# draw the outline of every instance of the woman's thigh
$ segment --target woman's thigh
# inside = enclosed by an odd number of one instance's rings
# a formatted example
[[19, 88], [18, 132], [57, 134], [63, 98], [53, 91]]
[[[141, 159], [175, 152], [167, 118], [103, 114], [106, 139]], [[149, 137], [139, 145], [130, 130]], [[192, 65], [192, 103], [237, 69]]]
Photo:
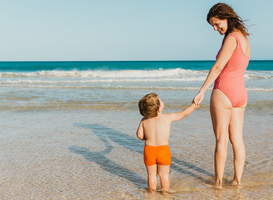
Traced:
[[226, 143], [227, 142], [229, 133], [229, 127], [232, 111], [232, 105], [230, 101], [225, 94], [218, 89], [214, 89], [212, 93], [210, 103], [210, 110], [213, 127], [213, 128], [215, 135], [217, 141], [224, 139]]
[[242, 136], [243, 132], [244, 114], [246, 106], [245, 104], [244, 106], [240, 107], [232, 108], [230, 123], [229, 130], [229, 134], [230, 140], [234, 146], [237, 142], [241, 144], [243, 138]]

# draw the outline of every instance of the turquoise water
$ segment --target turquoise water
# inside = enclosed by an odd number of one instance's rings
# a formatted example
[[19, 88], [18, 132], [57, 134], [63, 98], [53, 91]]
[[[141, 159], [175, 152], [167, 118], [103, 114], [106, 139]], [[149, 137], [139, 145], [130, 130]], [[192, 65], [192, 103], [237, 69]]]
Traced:
[[[138, 61], [106, 62], [101, 62], [0, 62], [0, 87], [18, 87], [49, 88], [73, 88], [82, 89], [101, 88], [105, 89], [109, 88], [114, 89], [126, 88], [139, 89], [162, 89], [185, 90], [198, 90], [205, 79], [210, 68], [213, 64], [213, 61]], [[273, 91], [273, 61], [251, 61], [245, 75], [246, 86], [249, 91]]]
[[[177, 68], [195, 70], [209, 70], [215, 61], [88, 61], [82, 62], [0, 62], [0, 72], [24, 72], [48, 70], [62, 70], [66, 71], [75, 70], [83, 71], [88, 70], [146, 70], [169, 69], [175, 69]], [[261, 61], [250, 61], [248, 68], [248, 70], [258, 70], [273, 71], [273, 60], [263, 60]]]

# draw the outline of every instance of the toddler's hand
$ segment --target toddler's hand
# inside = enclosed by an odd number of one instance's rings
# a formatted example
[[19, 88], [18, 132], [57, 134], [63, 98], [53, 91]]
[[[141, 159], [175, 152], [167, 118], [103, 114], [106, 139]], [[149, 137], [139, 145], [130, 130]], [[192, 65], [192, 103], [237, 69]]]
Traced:
[[201, 102], [202, 102], [204, 98], [204, 94], [201, 92], [199, 92], [194, 98], [193, 100], [195, 104], [199, 106]]
[[195, 103], [193, 98], [192, 104], [194, 104], [196, 108], [197, 108], [201, 107]]

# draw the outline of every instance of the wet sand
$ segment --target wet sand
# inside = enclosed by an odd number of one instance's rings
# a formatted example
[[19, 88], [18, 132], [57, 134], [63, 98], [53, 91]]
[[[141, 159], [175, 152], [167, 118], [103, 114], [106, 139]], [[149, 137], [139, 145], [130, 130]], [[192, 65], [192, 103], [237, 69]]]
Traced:
[[[75, 108], [71, 109], [29, 110], [2, 110], [0, 120], [0, 148], [1, 160], [0, 199], [271, 199], [273, 188], [273, 158], [272, 153], [273, 148], [272, 121], [273, 115], [272, 102], [254, 102], [247, 108], [245, 116], [244, 137], [247, 152], [245, 168], [242, 181], [245, 188], [241, 190], [229, 186], [225, 183], [232, 179], [233, 174], [232, 151], [230, 143], [229, 146], [224, 178], [225, 178], [224, 190], [217, 190], [209, 188], [203, 183], [207, 180], [213, 180], [214, 172], [213, 166], [214, 138], [212, 130], [208, 106], [208, 99], [203, 106], [188, 117], [181, 121], [172, 123], [170, 142], [172, 155], [170, 196], [164, 198], [158, 191], [153, 197], [147, 193], [146, 172], [142, 156], [144, 143], [136, 138], [135, 133], [141, 116], [139, 114], [136, 106], [110, 108], [107, 110], [98, 108], [79, 109]], [[165, 112], [175, 111], [178, 107], [173, 104], [172, 99], [168, 99]]]

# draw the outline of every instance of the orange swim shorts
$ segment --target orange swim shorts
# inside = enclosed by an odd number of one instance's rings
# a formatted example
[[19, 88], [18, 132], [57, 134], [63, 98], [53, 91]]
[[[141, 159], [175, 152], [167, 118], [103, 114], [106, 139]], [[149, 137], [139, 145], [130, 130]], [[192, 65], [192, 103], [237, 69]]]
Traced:
[[168, 145], [160, 146], [153, 146], [145, 145], [144, 150], [144, 162], [146, 166], [152, 166], [156, 164], [165, 165], [170, 165], [171, 163], [171, 154], [170, 149]]

